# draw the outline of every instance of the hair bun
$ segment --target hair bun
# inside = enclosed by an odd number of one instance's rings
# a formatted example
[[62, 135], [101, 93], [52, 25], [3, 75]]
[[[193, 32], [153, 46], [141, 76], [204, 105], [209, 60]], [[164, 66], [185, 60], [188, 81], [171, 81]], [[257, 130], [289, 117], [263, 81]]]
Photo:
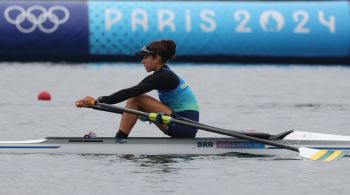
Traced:
[[169, 61], [170, 60], [171, 60], [175, 58], [176, 50], [176, 43], [172, 40], [162, 40], [161, 42], [165, 47], [167, 51]]

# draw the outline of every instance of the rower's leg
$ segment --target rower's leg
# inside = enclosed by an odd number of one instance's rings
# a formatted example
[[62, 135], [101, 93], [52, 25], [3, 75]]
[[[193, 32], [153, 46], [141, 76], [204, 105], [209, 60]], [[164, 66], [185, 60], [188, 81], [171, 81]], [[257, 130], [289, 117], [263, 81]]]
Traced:
[[[150, 96], [146, 95], [141, 95], [136, 97], [128, 99], [127, 102], [126, 107], [132, 109], [137, 110], [141, 110], [147, 112], [162, 112], [170, 115], [172, 111], [171, 110], [170, 108], [156, 99]], [[139, 118], [135, 115], [127, 113], [123, 113], [121, 119], [120, 125], [119, 128], [119, 132], [121, 132], [127, 135], [129, 134], [131, 130], [134, 126], [138, 119]], [[163, 124], [156, 124], [163, 132], [167, 130], [167, 125]]]

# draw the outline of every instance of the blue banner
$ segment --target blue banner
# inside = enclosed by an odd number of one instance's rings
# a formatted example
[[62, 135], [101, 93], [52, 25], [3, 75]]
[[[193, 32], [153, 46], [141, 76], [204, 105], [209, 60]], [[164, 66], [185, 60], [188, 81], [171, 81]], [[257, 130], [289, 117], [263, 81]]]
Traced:
[[18, 56], [34, 54], [61, 55], [82, 54], [89, 55], [88, 33], [87, 6], [86, 2], [50, 1], [1, 1], [0, 6], [0, 48], [1, 54], [18, 55]]
[[349, 11], [348, 2], [344, 1], [338, 2], [229, 2], [203, 2], [195, 1], [163, 2], [159, 1], [155, 2], [111, 1], [88, 1], [90, 32], [90, 54], [102, 54], [131, 55], [145, 44], [154, 40], [165, 39], [174, 39], [178, 45], [178, 55], [227, 55], [250, 56], [292, 56], [344, 57], [349, 56], [350, 32]]

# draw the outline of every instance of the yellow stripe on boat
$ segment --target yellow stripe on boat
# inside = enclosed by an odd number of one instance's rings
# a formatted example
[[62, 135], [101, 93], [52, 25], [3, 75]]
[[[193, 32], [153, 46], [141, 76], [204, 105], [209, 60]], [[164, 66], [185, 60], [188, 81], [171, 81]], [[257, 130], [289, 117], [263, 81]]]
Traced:
[[309, 158], [312, 160], [317, 160], [327, 153], [329, 151], [325, 150], [321, 150], [319, 151]]
[[336, 159], [344, 155], [344, 152], [340, 150], [335, 150], [337, 151], [333, 151], [333, 152], [330, 156], [323, 160], [326, 161], [331, 161]]

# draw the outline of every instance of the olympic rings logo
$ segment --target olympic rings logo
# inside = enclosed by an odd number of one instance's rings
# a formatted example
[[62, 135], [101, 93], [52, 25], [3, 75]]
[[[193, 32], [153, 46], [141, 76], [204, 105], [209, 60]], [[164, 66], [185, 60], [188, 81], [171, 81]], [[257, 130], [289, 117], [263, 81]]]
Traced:
[[[38, 27], [42, 32], [47, 33], [51, 33], [57, 30], [60, 24], [66, 23], [69, 18], [70, 14], [68, 9], [62, 6], [51, 6], [48, 10], [44, 7], [35, 5], [30, 7], [26, 10], [20, 6], [15, 5], [7, 8], [4, 12], [4, 16], [6, 20], [10, 23], [15, 25], [20, 32], [25, 33], [29, 33], [33, 32]], [[57, 14], [61, 11], [63, 13], [63, 17], [60, 18]], [[24, 24], [27, 20], [30, 24], [27, 28]], [[45, 27], [44, 24], [47, 24], [51, 22], [50, 27]]]

